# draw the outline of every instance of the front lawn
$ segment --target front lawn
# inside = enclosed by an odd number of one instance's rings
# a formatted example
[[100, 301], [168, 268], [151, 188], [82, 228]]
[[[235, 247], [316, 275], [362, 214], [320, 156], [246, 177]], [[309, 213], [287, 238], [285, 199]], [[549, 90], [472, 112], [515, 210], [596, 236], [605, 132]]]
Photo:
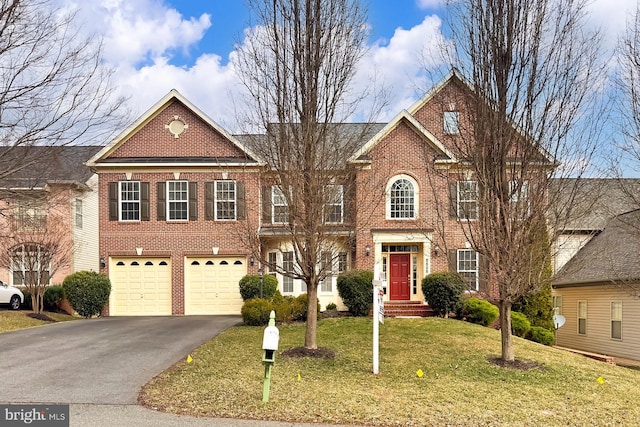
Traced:
[[[372, 318], [338, 318], [319, 321], [318, 344], [335, 350], [337, 356], [332, 360], [285, 358], [278, 354], [273, 368], [270, 401], [262, 403], [263, 368], [261, 347], [263, 327], [233, 327], [196, 350], [190, 364], [183, 360], [145, 386], [140, 395], [140, 403], [163, 411], [204, 416], [389, 426], [461, 425], [630, 425], [640, 418], [640, 372], [607, 364], [516, 338], [516, 357], [543, 365], [528, 371], [500, 368], [487, 360], [500, 355], [500, 331], [449, 319], [387, 319], [380, 329], [380, 376], [372, 375]], [[303, 344], [304, 325], [280, 326], [280, 350], [284, 350]]]
[[[30, 317], [28, 316], [34, 312], [19, 310], [16, 311], [0, 309], [0, 333], [5, 332], [39, 326], [51, 323], [51, 322]], [[80, 318], [61, 313], [44, 312], [45, 315], [57, 322], [60, 321], [76, 320]]]

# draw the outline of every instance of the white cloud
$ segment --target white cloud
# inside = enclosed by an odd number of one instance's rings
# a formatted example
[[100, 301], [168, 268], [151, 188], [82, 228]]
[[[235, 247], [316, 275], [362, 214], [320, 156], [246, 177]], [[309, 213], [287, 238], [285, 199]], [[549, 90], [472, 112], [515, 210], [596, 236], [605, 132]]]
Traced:
[[438, 8], [443, 5], [444, 5], [445, 1], [446, 0], [416, 0], [416, 5], [421, 9], [433, 9]]

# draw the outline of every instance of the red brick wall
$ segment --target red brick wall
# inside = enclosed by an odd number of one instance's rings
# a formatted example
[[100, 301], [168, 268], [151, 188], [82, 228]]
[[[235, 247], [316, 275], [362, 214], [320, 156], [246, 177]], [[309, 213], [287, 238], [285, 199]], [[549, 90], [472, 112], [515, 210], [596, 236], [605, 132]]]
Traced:
[[[244, 153], [233, 144], [209, 126], [200, 118], [179, 102], [175, 100], [152, 118], [127, 141], [115, 150], [110, 156], [114, 158], [132, 157], [245, 157]], [[190, 126], [177, 138], [165, 127], [173, 120], [177, 115]]]

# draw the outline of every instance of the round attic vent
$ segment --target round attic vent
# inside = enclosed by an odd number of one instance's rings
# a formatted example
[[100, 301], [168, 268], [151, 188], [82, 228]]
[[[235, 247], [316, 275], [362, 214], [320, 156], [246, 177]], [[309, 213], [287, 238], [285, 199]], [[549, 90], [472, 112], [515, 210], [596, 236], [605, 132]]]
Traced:
[[174, 135], [174, 138], [178, 138], [187, 128], [188, 130], [188, 125], [183, 119], [178, 116], [174, 116], [174, 119], [167, 125], [164, 127], [169, 130], [170, 133]]

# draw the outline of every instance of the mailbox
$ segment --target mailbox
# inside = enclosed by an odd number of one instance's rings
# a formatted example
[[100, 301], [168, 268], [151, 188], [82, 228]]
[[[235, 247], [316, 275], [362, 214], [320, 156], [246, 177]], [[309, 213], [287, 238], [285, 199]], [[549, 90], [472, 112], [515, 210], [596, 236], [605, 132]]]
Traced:
[[273, 326], [268, 326], [264, 331], [262, 349], [267, 350], [278, 350], [279, 336], [279, 331], [277, 327]]
[[275, 324], [275, 312], [271, 310], [268, 326], [264, 329], [262, 349], [264, 350], [262, 362], [265, 364], [265, 374], [263, 388], [263, 402], [268, 402], [269, 397], [271, 370], [275, 361], [275, 354], [278, 349], [279, 337], [279, 331]]

